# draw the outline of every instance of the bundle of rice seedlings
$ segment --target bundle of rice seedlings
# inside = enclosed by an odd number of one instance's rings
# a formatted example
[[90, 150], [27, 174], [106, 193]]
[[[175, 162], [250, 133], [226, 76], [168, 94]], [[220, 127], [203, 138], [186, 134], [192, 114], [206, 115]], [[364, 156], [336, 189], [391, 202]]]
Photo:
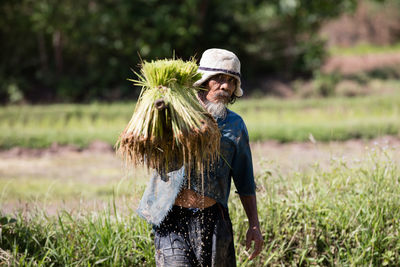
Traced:
[[142, 63], [141, 72], [138, 76], [138, 80], [130, 80], [142, 87], [141, 92], [132, 117], [127, 126], [120, 136], [116, 144], [117, 152], [122, 155], [126, 162], [136, 165], [143, 164], [150, 168], [155, 169], [160, 173], [170, 172], [184, 166], [187, 174], [193, 169], [201, 173], [206, 165], [213, 161], [219, 152], [220, 134], [217, 123], [201, 105], [196, 97], [196, 90], [192, 84], [201, 77], [197, 72], [197, 64], [193, 59], [189, 61], [163, 59], [165, 60], [160, 60]]

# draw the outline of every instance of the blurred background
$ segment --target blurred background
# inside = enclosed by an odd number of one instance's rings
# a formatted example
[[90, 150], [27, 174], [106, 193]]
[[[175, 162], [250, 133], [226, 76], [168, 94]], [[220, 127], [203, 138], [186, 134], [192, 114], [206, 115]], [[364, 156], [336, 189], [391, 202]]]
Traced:
[[131, 117], [140, 88], [135, 87], [127, 79], [136, 77], [141, 61], [175, 57], [186, 59], [194, 57], [198, 60], [205, 49], [215, 47], [233, 50], [242, 62], [244, 97], [230, 107], [245, 119], [254, 153], [256, 174], [266, 171], [261, 162], [272, 160], [286, 167], [302, 169], [318, 159], [328, 162], [334, 155], [355, 157], [362, 154], [364, 147], [376, 143], [383, 143], [395, 146], [400, 144], [400, 2], [396, 0], [337, 0], [333, 1], [283, 0], [268, 1], [248, 0], [213, 1], [109, 0], [100, 1], [54, 0], [3, 0], [0, 5], [0, 158], [0, 198], [3, 208], [10, 210], [36, 199], [46, 203], [43, 197], [56, 201], [55, 208], [64, 200], [84, 197], [94, 200], [113, 196], [117, 184], [123, 195], [132, 196], [135, 185], [123, 186], [119, 184], [139, 181], [142, 186], [147, 179], [143, 169], [134, 169], [124, 173], [121, 161], [113, 154], [113, 145]]
[[79, 200], [83, 197], [95, 201], [113, 196], [116, 187], [121, 188], [120, 194], [137, 199], [141, 195], [132, 195], [148, 178], [142, 168], [125, 171], [120, 160], [113, 154], [113, 145], [131, 117], [140, 88], [135, 87], [127, 79], [136, 77], [141, 61], [175, 57], [186, 59], [194, 57], [198, 60], [205, 49], [215, 47], [233, 50], [242, 62], [244, 97], [230, 107], [245, 119], [253, 148], [256, 174], [264, 172], [263, 162], [273, 160], [286, 168], [302, 170], [317, 159], [327, 162], [334, 156], [349, 156], [362, 155], [364, 147], [376, 143], [383, 143], [395, 146], [400, 144], [400, 2], [396, 0], [341, 0], [329, 1], [287, 0], [266, 1], [248, 0], [212, 1], [106, 0], [102, 1], [52, 0], [3, 0], [0, 5], [0, 103], [0, 199], [3, 209], [12, 210], [32, 201], [47, 202], [55, 201], [54, 210], [65, 200]]
[[[247, 261], [244, 236], [247, 228], [243, 209], [230, 209], [236, 236], [238, 266], [317, 265], [400, 266], [400, 241], [398, 227], [400, 218], [400, 0], [191, 0], [181, 1], [139, 0], [0, 0], [0, 266], [154, 266], [154, 248], [150, 233], [152, 228], [134, 214], [150, 173], [142, 167], [126, 166], [115, 154], [113, 146], [132, 115], [140, 90], [126, 79], [136, 77], [141, 61], [176, 57], [199, 60], [203, 51], [214, 46], [234, 51], [241, 59], [244, 97], [228, 107], [243, 117], [248, 129], [256, 179], [260, 219], [266, 244], [261, 256], [254, 262]], [[231, 193], [229, 206], [240, 207], [239, 198]]]
[[134, 100], [140, 91], [125, 80], [135, 76], [131, 70], [137, 71], [141, 60], [176, 57], [187, 59], [193, 56], [198, 60], [206, 48], [217, 47], [233, 50], [241, 59], [245, 96], [269, 94], [286, 97], [295, 95], [308, 96], [351, 95], [366, 94], [375, 87], [368, 82], [373, 78], [394, 79], [399, 78], [400, 46], [400, 3], [395, 0], [344, 0], [330, 1], [284, 0], [265, 1], [251, 0], [216, 1], [107, 0], [103, 1], [51, 0], [3, 0], [0, 5], [0, 103], [38, 103]]

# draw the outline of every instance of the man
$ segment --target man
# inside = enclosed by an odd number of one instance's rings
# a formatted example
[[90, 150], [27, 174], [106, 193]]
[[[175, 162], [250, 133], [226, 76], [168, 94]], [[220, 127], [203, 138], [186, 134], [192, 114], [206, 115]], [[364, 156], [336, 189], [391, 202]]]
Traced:
[[246, 127], [240, 116], [226, 108], [227, 103], [232, 103], [243, 94], [240, 79], [240, 62], [236, 55], [229, 51], [221, 49], [209, 49], [204, 52], [200, 61], [199, 71], [203, 77], [193, 85], [199, 86], [198, 97], [200, 102], [216, 120], [221, 133], [221, 141], [220, 154], [218, 161], [207, 167], [202, 177], [193, 173], [190, 179], [186, 179], [183, 168], [164, 175], [154, 174], [139, 205], [138, 214], [154, 225], [156, 256], [156, 266], [236, 266], [232, 227], [228, 211], [228, 200], [232, 178], [249, 221], [249, 228], [246, 235], [246, 246], [248, 250], [254, 241], [254, 250], [248, 259], [253, 259], [261, 252], [263, 241], [260, 229], [257, 211], [254, 179], [249, 141]]

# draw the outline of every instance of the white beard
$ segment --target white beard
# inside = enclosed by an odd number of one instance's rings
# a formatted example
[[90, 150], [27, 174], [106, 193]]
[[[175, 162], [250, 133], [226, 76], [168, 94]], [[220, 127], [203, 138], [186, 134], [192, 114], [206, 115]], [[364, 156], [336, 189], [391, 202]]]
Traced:
[[218, 102], [216, 103], [206, 100], [204, 101], [203, 101], [205, 109], [215, 118], [218, 119], [218, 118], [222, 119], [226, 117], [227, 110], [226, 107], [225, 103], [221, 102]]

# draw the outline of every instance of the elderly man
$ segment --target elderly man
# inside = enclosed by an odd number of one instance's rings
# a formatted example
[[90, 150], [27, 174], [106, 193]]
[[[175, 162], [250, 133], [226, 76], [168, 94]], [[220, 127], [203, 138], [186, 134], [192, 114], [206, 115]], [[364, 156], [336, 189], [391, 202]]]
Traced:
[[194, 84], [199, 87], [198, 95], [199, 101], [216, 120], [221, 133], [220, 154], [218, 161], [207, 168], [201, 178], [192, 173], [190, 180], [186, 179], [183, 168], [164, 175], [155, 173], [146, 189], [138, 208], [138, 214], [154, 225], [156, 257], [156, 266], [236, 266], [232, 227], [228, 211], [228, 201], [232, 178], [249, 221], [249, 227], [246, 237], [246, 245], [248, 250], [254, 241], [254, 249], [249, 258], [253, 259], [261, 252], [263, 242], [258, 219], [252, 161], [247, 130], [242, 118], [225, 107], [228, 103], [232, 103], [243, 94], [240, 79], [240, 61], [232, 52], [222, 49], [209, 49], [204, 52], [200, 61], [199, 72], [203, 74], [201, 79]]

